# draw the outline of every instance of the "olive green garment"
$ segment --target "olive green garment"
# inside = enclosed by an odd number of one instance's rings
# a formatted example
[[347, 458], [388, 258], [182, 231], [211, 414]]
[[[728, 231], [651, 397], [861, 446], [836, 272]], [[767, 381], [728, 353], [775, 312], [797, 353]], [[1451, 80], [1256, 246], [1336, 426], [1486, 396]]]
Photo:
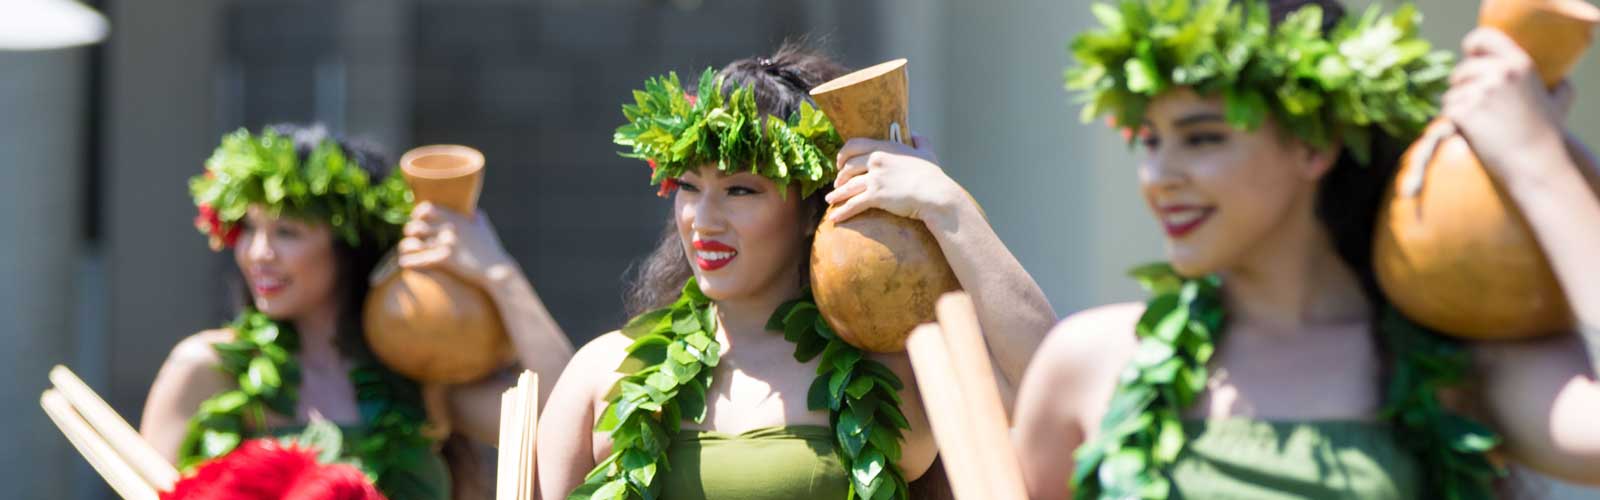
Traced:
[[826, 427], [797, 425], [754, 429], [737, 435], [710, 431], [684, 429], [675, 435], [667, 452], [670, 469], [661, 475], [663, 500], [732, 500], [845, 499], [849, 486], [845, 470], [835, 451], [832, 431]]
[[1173, 482], [1173, 498], [1260, 500], [1297, 499], [1335, 499], [1410, 500], [1420, 498], [1421, 470], [1416, 458], [1397, 444], [1391, 427], [1380, 423], [1349, 421], [1278, 422], [1238, 418], [1206, 421], [1185, 421], [1185, 430], [1190, 440], [1169, 472]]
[[[401, 471], [391, 471], [385, 474], [382, 481], [376, 485], [388, 500], [451, 500], [452, 484], [448, 466], [439, 454], [424, 449], [400, 451], [418, 453], [410, 466]], [[340, 424], [342, 441], [346, 449], [340, 455], [341, 460], [351, 458], [351, 454], [349, 448], [366, 435], [367, 429], [364, 425], [350, 425]], [[274, 427], [270, 433], [275, 439], [300, 435], [306, 428], [302, 425]]]

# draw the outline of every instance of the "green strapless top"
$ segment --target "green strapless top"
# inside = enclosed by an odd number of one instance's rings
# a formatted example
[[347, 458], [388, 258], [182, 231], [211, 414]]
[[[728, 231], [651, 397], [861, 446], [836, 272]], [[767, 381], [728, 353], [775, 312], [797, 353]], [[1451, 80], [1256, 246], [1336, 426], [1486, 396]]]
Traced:
[[1190, 441], [1169, 472], [1173, 482], [1174, 498], [1259, 500], [1344, 498], [1384, 500], [1410, 500], [1420, 498], [1421, 470], [1416, 458], [1395, 442], [1392, 428], [1380, 423], [1348, 421], [1281, 422], [1240, 419], [1186, 421], [1184, 426]]
[[[408, 466], [404, 474], [389, 472], [377, 486], [388, 500], [451, 500], [452, 483], [448, 466], [438, 453], [427, 453], [425, 457]], [[363, 425], [352, 425], [340, 424], [342, 442], [346, 448], [341, 454], [341, 459], [352, 456], [348, 447], [353, 445], [366, 435], [368, 428]], [[305, 430], [304, 424], [271, 428], [268, 434], [275, 438], [280, 438], [299, 435]], [[251, 438], [262, 436], [252, 434]]]
[[714, 500], [845, 499], [849, 488], [847, 474], [835, 451], [832, 431], [825, 426], [796, 425], [760, 428], [736, 434], [684, 429], [675, 435], [667, 452], [670, 469], [658, 477], [663, 487], [661, 498], [668, 500]]

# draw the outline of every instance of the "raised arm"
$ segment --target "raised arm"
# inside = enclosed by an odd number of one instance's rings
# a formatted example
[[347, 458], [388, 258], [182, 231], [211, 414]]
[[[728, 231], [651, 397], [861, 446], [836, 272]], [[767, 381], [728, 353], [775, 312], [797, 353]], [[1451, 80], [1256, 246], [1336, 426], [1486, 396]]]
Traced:
[[[446, 270], [484, 290], [493, 300], [522, 367], [539, 374], [540, 394], [549, 394], [573, 354], [571, 344], [517, 264], [503, 248], [487, 216], [481, 214], [469, 217], [423, 202], [413, 211], [412, 220], [405, 227], [406, 238], [399, 243], [399, 265], [412, 269], [438, 268]], [[511, 380], [499, 377], [492, 377], [475, 383], [453, 388], [450, 400], [454, 429], [480, 442], [494, 443], [498, 432], [499, 392], [511, 386]]]
[[1444, 97], [1444, 114], [1463, 133], [1490, 173], [1499, 181], [1529, 222], [1574, 311], [1581, 334], [1516, 343], [1487, 343], [1476, 346], [1477, 359], [1484, 374], [1488, 410], [1506, 438], [1506, 446], [1514, 458], [1534, 469], [1570, 481], [1600, 485], [1600, 428], [1593, 425], [1593, 416], [1600, 413], [1600, 386], [1594, 378], [1600, 357], [1600, 277], [1593, 270], [1600, 253], [1600, 201], [1593, 190], [1599, 188], [1592, 159], [1580, 145], [1569, 145], [1560, 123], [1564, 105], [1546, 91], [1526, 53], [1505, 35], [1492, 29], [1480, 29], [1469, 34], [1463, 44], [1466, 57], [1452, 75], [1452, 88]]
[[1003, 391], [1008, 403], [1027, 365], [1057, 317], [1040, 288], [999, 238], [972, 197], [940, 168], [926, 138], [915, 136], [916, 148], [892, 142], [853, 138], [839, 152], [840, 171], [827, 201], [834, 206], [833, 215], [838, 222], [875, 207], [902, 216], [923, 221], [931, 231], [965, 291], [973, 298], [987, 342], [998, 371], [1003, 375]]

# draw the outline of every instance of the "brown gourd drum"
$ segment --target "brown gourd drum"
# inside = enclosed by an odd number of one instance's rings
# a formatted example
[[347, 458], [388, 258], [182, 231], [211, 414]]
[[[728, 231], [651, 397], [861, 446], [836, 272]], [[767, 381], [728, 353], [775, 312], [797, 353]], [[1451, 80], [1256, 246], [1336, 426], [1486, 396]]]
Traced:
[[[365, 334], [372, 351], [386, 366], [407, 377], [426, 383], [456, 384], [479, 379], [504, 366], [512, 359], [513, 350], [491, 298], [483, 291], [444, 271], [400, 269], [391, 254], [374, 273], [364, 312]], [[418, 202], [428, 201], [461, 214], [474, 214], [483, 177], [484, 157], [480, 152], [466, 146], [436, 145], [413, 149], [401, 157], [400, 167]]]
[[[934, 320], [934, 306], [941, 295], [960, 287], [938, 244], [923, 222], [901, 217], [879, 209], [870, 209], [836, 225], [825, 218], [815, 233], [810, 263], [811, 282], [815, 301], [824, 319], [848, 344], [874, 352], [899, 352], [905, 350], [905, 342], [915, 325]], [[865, 68], [821, 85], [811, 91], [811, 95], [845, 140], [861, 137], [912, 144], [907, 119], [908, 95], [906, 60], [900, 59]]]
[[[1469, 146], [1447, 121], [1439, 118], [1406, 152], [1379, 218], [1375, 237], [1374, 264], [1379, 281], [1390, 301], [1407, 316], [1428, 327], [1461, 338], [1484, 340], [1529, 338], [1571, 330], [1573, 315], [1553, 272], [1532, 231], [1513, 200], [1486, 171]], [[1582, 0], [1486, 0], [1480, 11], [1480, 25], [1504, 31], [1530, 54], [1543, 81], [1552, 87], [1565, 78], [1589, 44], [1600, 10]], [[1600, 197], [1600, 174], [1585, 172], [1592, 190]]]

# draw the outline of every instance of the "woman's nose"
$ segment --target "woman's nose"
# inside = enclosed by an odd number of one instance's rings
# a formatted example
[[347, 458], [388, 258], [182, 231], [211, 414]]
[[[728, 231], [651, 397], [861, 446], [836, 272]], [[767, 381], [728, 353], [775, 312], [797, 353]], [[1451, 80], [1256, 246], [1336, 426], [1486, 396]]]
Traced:
[[691, 220], [691, 227], [696, 233], [709, 234], [715, 234], [726, 230], [726, 218], [723, 212], [724, 209], [719, 197], [711, 195], [702, 195], [694, 203], [687, 207], [690, 212]]
[[275, 252], [272, 247], [272, 243], [265, 231], [254, 231], [247, 234], [248, 238], [244, 239], [246, 257], [253, 261], [268, 261], [275, 258]]
[[1180, 162], [1168, 155], [1158, 152], [1152, 152], [1150, 156], [1141, 162], [1139, 173], [1140, 182], [1147, 187], [1156, 188], [1169, 188], [1180, 184], [1185, 177]]

